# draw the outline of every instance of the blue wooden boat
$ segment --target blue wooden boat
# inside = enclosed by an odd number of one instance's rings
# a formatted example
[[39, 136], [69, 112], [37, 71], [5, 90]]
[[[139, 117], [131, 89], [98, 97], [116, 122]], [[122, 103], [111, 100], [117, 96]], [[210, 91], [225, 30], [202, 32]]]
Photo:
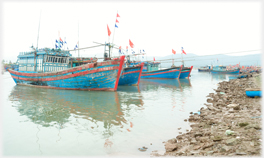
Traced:
[[121, 76], [119, 80], [119, 81], [118, 85], [137, 85], [139, 84], [141, 75], [143, 68], [144, 63], [139, 64], [141, 65], [137, 65], [132, 67], [128, 67], [124, 68]]
[[259, 88], [247, 88], [249, 89], [245, 89], [245, 92], [248, 97], [261, 97], [262, 95], [261, 89]]
[[45, 49], [41, 49], [28, 52], [22, 52], [18, 55], [19, 65], [19, 70], [17, 71], [9, 69], [10, 74], [17, 85], [25, 85], [44, 88], [62, 89], [73, 90], [95, 90], [116, 91], [118, 84], [120, 76], [122, 72], [124, 60], [125, 55], [108, 61], [105, 56], [105, 60], [101, 62], [97, 62], [97, 58], [73, 58], [69, 52], [64, 50], [44, 48]]
[[240, 69], [227, 70], [226, 67], [227, 66], [215, 66], [214, 66], [212, 71], [211, 69], [211, 73], [214, 74], [239, 74], [240, 73]]
[[181, 69], [178, 69], [174, 67], [172, 68], [170, 68], [158, 70], [158, 65], [161, 63], [151, 62], [153, 63], [148, 63], [147, 67], [147, 71], [143, 71], [141, 77], [143, 79], [178, 79], [181, 73]]
[[173, 68], [168, 68], [159, 70], [158, 65], [159, 67], [160, 62], [144, 62], [144, 66], [145, 67], [147, 67], [147, 72], [146, 70], [145, 72], [143, 67], [143, 70], [141, 76], [142, 79], [178, 79], [181, 73], [181, 69]]

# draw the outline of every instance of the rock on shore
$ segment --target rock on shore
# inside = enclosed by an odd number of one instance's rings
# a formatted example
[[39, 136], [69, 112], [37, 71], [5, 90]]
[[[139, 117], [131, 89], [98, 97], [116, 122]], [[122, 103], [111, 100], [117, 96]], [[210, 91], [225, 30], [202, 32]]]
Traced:
[[[192, 122], [191, 127], [192, 129], [188, 132], [177, 136], [177, 137], [170, 140], [165, 143], [165, 147], [166, 151], [164, 156], [261, 156], [261, 137], [262, 133], [261, 120], [261, 98], [250, 98], [246, 96], [245, 91], [246, 88], [261, 88], [261, 84], [255, 81], [262, 76], [255, 73], [245, 78], [237, 79], [221, 82], [216, 90], [216, 93], [211, 93], [207, 96], [208, 98], [205, 104], [208, 108], [200, 108], [200, 115], [197, 113], [191, 114], [188, 121]], [[156, 156], [163, 156], [161, 155], [153, 154]]]

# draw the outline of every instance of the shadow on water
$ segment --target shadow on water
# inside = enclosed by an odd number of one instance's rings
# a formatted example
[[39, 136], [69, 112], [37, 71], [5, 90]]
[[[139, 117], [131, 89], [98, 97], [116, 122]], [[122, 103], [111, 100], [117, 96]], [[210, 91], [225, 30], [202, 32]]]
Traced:
[[11, 92], [9, 96], [9, 101], [15, 102], [15, 106], [19, 113], [28, 117], [33, 123], [47, 127], [54, 126], [60, 129], [64, 128], [68, 122], [75, 120], [74, 124], [78, 124], [77, 118], [80, 118], [87, 121], [83, 124], [89, 126], [88, 130], [99, 128], [98, 124], [102, 123], [105, 130], [103, 133], [107, 135], [111, 135], [113, 134], [110, 130], [112, 126], [124, 126], [121, 124], [128, 124], [124, 116], [124, 111], [128, 109], [122, 109], [122, 104], [129, 105], [134, 104], [138, 106], [143, 106], [142, 96], [141, 95], [138, 87], [130, 86], [118, 89], [118, 92], [85, 91], [60, 90], [48, 89], [37, 88], [24, 86], [15, 86]]

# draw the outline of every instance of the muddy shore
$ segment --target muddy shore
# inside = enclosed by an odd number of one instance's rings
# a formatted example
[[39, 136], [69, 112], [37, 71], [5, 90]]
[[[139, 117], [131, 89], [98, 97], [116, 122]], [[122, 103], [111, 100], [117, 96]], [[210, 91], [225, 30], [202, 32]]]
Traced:
[[161, 155], [156, 151], [152, 152], [151, 156], [261, 156], [262, 136], [262, 131], [261, 98], [257, 97], [253, 98], [248, 97], [245, 93], [245, 88], [261, 88], [261, 74], [255, 73], [247, 73], [248, 77], [247, 78], [233, 79], [234, 80], [220, 82], [217, 89], [215, 89], [215, 93], [209, 93], [207, 99], [206, 108], [202, 107], [198, 113], [191, 112], [189, 118], [185, 120], [191, 122], [191, 130], [179, 135], [175, 138], [171, 139], [164, 143], [166, 152]]

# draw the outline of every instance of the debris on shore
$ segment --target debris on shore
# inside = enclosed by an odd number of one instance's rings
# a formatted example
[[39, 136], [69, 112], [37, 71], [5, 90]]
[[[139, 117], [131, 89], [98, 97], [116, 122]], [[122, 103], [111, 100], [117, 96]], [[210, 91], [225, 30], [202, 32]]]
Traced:
[[233, 80], [220, 82], [218, 88], [215, 89], [216, 93], [211, 93], [207, 96], [208, 98], [205, 104], [207, 108], [202, 107], [198, 113], [191, 113], [191, 114], [188, 120], [191, 124], [191, 130], [179, 135], [175, 138], [168, 140], [165, 144], [166, 151], [164, 155], [160, 155], [154, 152], [151, 154], [154, 156], [261, 156], [262, 131], [261, 122], [261, 98], [258, 97], [252, 98], [247, 97], [245, 93], [245, 88], [261, 88], [260, 78], [261, 80], [261, 74], [253, 73], [247, 75], [247, 77]]

